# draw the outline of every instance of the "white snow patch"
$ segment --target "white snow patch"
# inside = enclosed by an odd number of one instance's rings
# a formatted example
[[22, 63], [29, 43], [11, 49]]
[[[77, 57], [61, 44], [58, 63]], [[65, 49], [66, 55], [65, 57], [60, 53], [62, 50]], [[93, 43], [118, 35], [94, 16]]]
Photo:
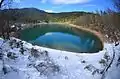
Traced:
[[[100, 63], [101, 59], [103, 59], [106, 61], [104, 57], [106, 53], [112, 58], [113, 52], [113, 47], [114, 47], [116, 54], [114, 61], [112, 65], [109, 69], [105, 74], [105, 79], [119, 79], [120, 77], [120, 66], [116, 66], [117, 60], [120, 55], [120, 45], [115, 47], [113, 44], [104, 43], [104, 49], [101, 51], [97, 53], [77, 53], [64, 51], [41, 47], [37, 46], [33, 46], [33, 45], [24, 41], [18, 40], [20, 39], [11, 38], [11, 40], [9, 40], [3, 43], [4, 40], [0, 38], [0, 53], [2, 53], [4, 54], [2, 59], [0, 59], [0, 79], [101, 79], [102, 75], [100, 72], [107, 66], [103, 66], [104, 63]], [[23, 48], [25, 52], [21, 53], [21, 52]], [[108, 60], [108, 62], [105, 62], [109, 64], [111, 60]], [[5, 67], [4, 69], [3, 71], [3, 67]]]
[[45, 33], [45, 35], [52, 35], [54, 33]]

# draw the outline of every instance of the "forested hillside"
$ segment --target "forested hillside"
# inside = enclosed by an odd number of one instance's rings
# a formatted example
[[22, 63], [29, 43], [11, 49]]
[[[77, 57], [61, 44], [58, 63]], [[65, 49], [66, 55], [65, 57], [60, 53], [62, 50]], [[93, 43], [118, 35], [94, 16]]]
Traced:
[[10, 10], [6, 9], [2, 10], [0, 13], [2, 15], [6, 15], [10, 17], [8, 18], [12, 21], [21, 22], [33, 22], [37, 20], [43, 20], [44, 17], [45, 19], [46, 13], [47, 12], [34, 8], [25, 8], [21, 9], [8, 9]]
[[22, 22], [38, 22], [43, 21], [58, 22], [63, 22], [74, 21], [77, 17], [82, 16], [87, 14], [91, 14], [92, 13], [82, 12], [69, 12], [55, 13], [48, 13], [42, 10], [41, 10], [34, 8], [24, 8], [22, 9], [8, 9], [10, 10], [7, 9], [0, 11], [1, 14], [6, 14], [8, 17], [9, 15], [9, 17], [11, 21]]

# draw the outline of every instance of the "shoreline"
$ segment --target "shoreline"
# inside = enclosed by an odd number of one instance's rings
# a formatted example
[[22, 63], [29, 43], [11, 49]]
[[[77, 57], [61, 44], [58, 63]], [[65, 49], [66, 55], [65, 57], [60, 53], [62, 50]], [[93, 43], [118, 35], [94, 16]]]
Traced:
[[[56, 24], [69, 25], [70, 27], [74, 27], [79, 29], [85, 31], [92, 33], [99, 38], [102, 42], [102, 43], [106, 42], [106, 40], [104, 36], [103, 37], [103, 33], [102, 35], [101, 33], [94, 30], [88, 29], [90, 28], [85, 28], [81, 26], [69, 23], [63, 23], [55, 22], [52, 22], [48, 23], [42, 23], [30, 24], [26, 24], [21, 27], [24, 27], [23, 30], [24, 29], [29, 28], [30, 25], [35, 26], [35, 25], [48, 24]], [[27, 27], [24, 26], [29, 26]]]
[[76, 25], [68, 23], [63, 23], [68, 25], [69, 25], [69, 26], [77, 28], [81, 30], [89, 32], [93, 34], [99, 38], [102, 43], [104, 49], [104, 42], [106, 42], [104, 37], [103, 34], [100, 33], [90, 29], [84, 28], [81, 26]]
[[85, 28], [81, 26], [69, 23], [60, 23], [54, 22], [56, 23], [52, 22], [54, 23], [48, 23], [51, 24], [56, 24], [69, 25], [70, 27], [74, 27], [84, 31], [91, 32], [92, 33], [99, 38], [102, 42], [106, 42], [105, 39], [104, 35], [99, 32], [98, 32], [94, 30], [88, 29], [90, 28]]
[[[68, 24], [69, 25], [73, 27], [86, 31], [93, 33], [95, 35], [103, 42], [105, 42], [105, 38], [104, 37], [103, 34], [100, 33], [90, 29], [84, 28], [82, 26], [74, 25], [74, 24]], [[66, 23], [67, 24], [67, 23]]]

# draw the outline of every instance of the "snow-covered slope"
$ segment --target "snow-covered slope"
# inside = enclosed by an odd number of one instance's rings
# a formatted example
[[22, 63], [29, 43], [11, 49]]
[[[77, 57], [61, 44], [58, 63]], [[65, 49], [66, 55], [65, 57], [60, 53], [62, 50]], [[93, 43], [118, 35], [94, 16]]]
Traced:
[[[0, 39], [0, 79], [120, 79], [120, 46], [114, 46], [114, 44], [109, 44], [105, 43], [104, 46], [104, 50], [97, 53], [92, 54], [90, 53], [77, 53], [55, 50], [47, 48], [36, 46], [34, 46], [26, 42], [13, 38], [9, 39], [11, 40], [4, 40]], [[111, 66], [109, 67], [110, 64], [113, 58], [113, 54], [115, 51], [115, 57]]]

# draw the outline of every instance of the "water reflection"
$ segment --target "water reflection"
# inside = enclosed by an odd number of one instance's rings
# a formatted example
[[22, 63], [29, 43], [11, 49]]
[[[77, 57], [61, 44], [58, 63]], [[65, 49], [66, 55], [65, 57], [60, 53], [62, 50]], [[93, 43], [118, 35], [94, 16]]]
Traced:
[[37, 45], [51, 48], [56, 49], [68, 51], [75, 52], [89, 52], [94, 53], [92, 52], [97, 52], [103, 48], [102, 43], [98, 37], [97, 37], [93, 34], [76, 28], [65, 28], [66, 26], [63, 27], [63, 25], [42, 25], [44, 26], [34, 28], [26, 29], [22, 31], [21, 32], [21, 39], [25, 40], [33, 44]]

